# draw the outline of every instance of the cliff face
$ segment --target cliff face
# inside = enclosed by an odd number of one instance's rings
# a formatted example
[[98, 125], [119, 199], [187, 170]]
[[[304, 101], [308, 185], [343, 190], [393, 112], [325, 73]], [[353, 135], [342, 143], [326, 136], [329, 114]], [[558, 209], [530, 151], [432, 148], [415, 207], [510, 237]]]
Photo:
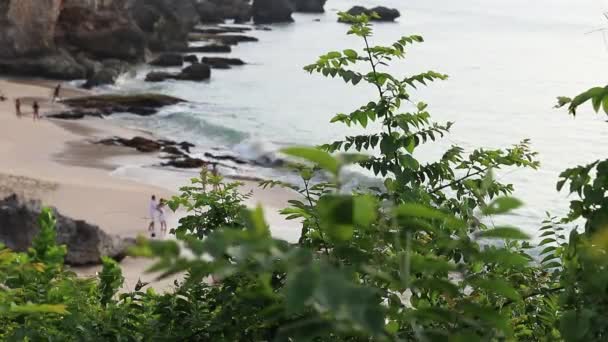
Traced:
[[60, 12], [62, 0], [0, 0], [0, 47], [0, 57], [11, 58], [19, 56], [30, 56], [48, 52], [55, 48], [54, 40], [56, 25]]

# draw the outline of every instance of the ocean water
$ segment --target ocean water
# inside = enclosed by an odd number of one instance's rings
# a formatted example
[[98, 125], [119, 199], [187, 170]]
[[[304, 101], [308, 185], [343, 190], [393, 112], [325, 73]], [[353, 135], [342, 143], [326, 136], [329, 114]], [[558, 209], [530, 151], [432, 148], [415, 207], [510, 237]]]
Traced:
[[[512, 218], [521, 227], [534, 235], [547, 211], [560, 216], [567, 212], [568, 194], [555, 192], [559, 172], [567, 167], [591, 161], [606, 155], [608, 130], [605, 116], [595, 114], [587, 107], [575, 120], [563, 110], [553, 109], [557, 95], [571, 96], [590, 87], [603, 84], [608, 66], [608, 44], [601, 31], [590, 32], [608, 26], [608, 20], [602, 14], [608, 10], [608, 0], [491, 0], [386, 0], [382, 1], [360, 0], [356, 3], [371, 6], [380, 4], [400, 9], [402, 16], [397, 23], [383, 23], [375, 26], [374, 44], [389, 43], [403, 35], [422, 34], [427, 42], [409, 49], [407, 60], [397, 62], [389, 69], [398, 76], [429, 70], [447, 73], [451, 78], [414, 93], [412, 98], [429, 103], [432, 116], [438, 121], [455, 121], [452, 133], [440, 142], [421, 149], [418, 156], [424, 160], [431, 160], [452, 144], [458, 144], [469, 150], [479, 147], [491, 148], [506, 147], [525, 138], [531, 138], [533, 149], [540, 153], [541, 170], [498, 171], [498, 179], [515, 184], [516, 194], [527, 205]], [[153, 84], [142, 82], [151, 67], [143, 66], [121, 79], [115, 87], [124, 92], [151, 90], [185, 98], [191, 102], [166, 109], [156, 117], [142, 118], [125, 115], [113, 119], [129, 126], [149, 130], [162, 136], [195, 142], [199, 152], [212, 150], [252, 159], [265, 155], [271, 156], [280, 147], [295, 144], [320, 144], [358, 131], [328, 122], [335, 113], [350, 111], [374, 98], [374, 88], [345, 86], [341, 81], [308, 74], [301, 69], [327, 51], [362, 47], [362, 42], [345, 34], [348, 26], [336, 22], [337, 10], [346, 10], [355, 3], [345, 0], [329, 0], [324, 15], [294, 14], [296, 24], [272, 25], [272, 31], [250, 31], [261, 41], [237, 45], [230, 54], [214, 54], [241, 58], [249, 64], [229, 70], [213, 70], [211, 81], [199, 83], [175, 81]], [[279, 171], [261, 168], [247, 167], [238, 171], [243, 174], [270, 177], [287, 177]]]

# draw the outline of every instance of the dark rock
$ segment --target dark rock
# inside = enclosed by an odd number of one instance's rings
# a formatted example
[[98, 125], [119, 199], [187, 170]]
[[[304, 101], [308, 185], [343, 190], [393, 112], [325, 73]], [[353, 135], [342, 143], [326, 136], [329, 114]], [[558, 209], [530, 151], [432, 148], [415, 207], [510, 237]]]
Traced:
[[180, 146], [181, 149], [188, 153], [190, 153], [190, 149], [194, 147], [195, 147], [195, 145], [191, 143], [184, 141], [183, 141], [176, 145]]
[[56, 79], [65, 80], [83, 79], [88, 71], [81, 65], [67, 52], [63, 50], [59, 50], [51, 55], [47, 55], [39, 57], [27, 57], [11, 59], [0, 59], [0, 73], [22, 76], [29, 76]]
[[87, 117], [103, 118], [103, 114], [99, 111], [94, 110], [88, 111], [84, 110], [80, 110], [71, 110], [58, 113], [54, 114], [47, 114], [46, 117], [50, 118], [68, 120], [78, 120]]
[[247, 161], [243, 160], [231, 155], [215, 155], [211, 153], [207, 152], [203, 155], [208, 158], [223, 161], [231, 161], [237, 164], [241, 164], [241, 165], [249, 163]]
[[158, 94], [145, 93], [143, 94], [123, 95], [113, 94], [86, 96], [66, 99], [61, 102], [73, 109], [90, 110], [95, 110], [106, 115], [115, 113], [128, 112], [141, 115], [151, 115], [156, 113], [159, 108], [166, 106], [184, 102], [184, 100], [170, 96]]
[[253, 19], [256, 24], [285, 23], [293, 22], [292, 14], [295, 8], [294, 4], [289, 0], [253, 0], [252, 10], [253, 12]]
[[164, 146], [161, 151], [168, 154], [176, 156], [185, 156], [185, 153], [181, 151], [178, 147], [172, 146]]
[[221, 23], [228, 19], [232, 19], [237, 23], [248, 22], [251, 18], [251, 6], [248, 0], [203, 0], [196, 3], [197, 10], [201, 20], [204, 23]]
[[189, 34], [189, 40], [194, 42], [199, 41], [213, 41], [225, 45], [236, 45], [242, 42], [256, 42], [260, 40], [255, 37], [243, 35], [227, 34], [212, 34], [194, 33]]
[[182, 66], [184, 61], [184, 57], [180, 54], [174, 53], [164, 53], [160, 55], [157, 58], [150, 62], [149, 63], [150, 65], [157, 66], [169, 67], [174, 66]]
[[163, 166], [169, 166], [179, 168], [191, 169], [192, 168], [200, 168], [208, 164], [208, 163], [201, 159], [197, 158], [184, 157], [182, 158], [178, 158], [170, 160], [167, 162], [160, 164]]
[[267, 26], [256, 25], [255, 28], [255, 30], [262, 31], [272, 31], [272, 28], [271, 28]]
[[187, 35], [191, 28], [195, 26], [200, 20], [195, 4], [194, 0], [132, 0], [129, 9], [130, 14], [138, 25], [144, 31], [147, 38], [150, 49], [154, 51], [170, 51], [181, 50], [187, 46]]
[[109, 59], [102, 63], [102, 68], [89, 77], [87, 78], [87, 82], [83, 86], [86, 90], [94, 87], [105, 85], [114, 84], [116, 80], [119, 76], [127, 71], [129, 67], [128, 63], [118, 60], [113, 59]]
[[178, 79], [178, 73], [152, 71], [146, 75], [145, 81], [148, 82], [161, 82], [165, 81], [169, 79]]
[[172, 155], [172, 158], [183, 157], [187, 157], [186, 153], [189, 153], [191, 147], [195, 146], [187, 142], [178, 143], [173, 141], [163, 140], [162, 139], [156, 140], [150, 139], [143, 137], [136, 136], [136, 137], [129, 139], [115, 137], [98, 141], [97, 144], [116, 146], [122, 146], [134, 148], [140, 152], [148, 153], [153, 152], [163, 152]]
[[199, 63], [199, 60], [197, 56], [195, 55], [186, 55], [188, 56], [184, 56], [184, 58], [183, 58], [185, 62], [194, 63]]
[[241, 65], [245, 65], [246, 63], [240, 59], [236, 58], [213, 57], [212, 57], [203, 57], [201, 61], [206, 64], [211, 65], [215, 64], [216, 63], [221, 63], [225, 64], [238, 66]]
[[73, 57], [77, 62], [85, 69], [86, 73], [85, 77], [88, 79], [92, 78], [95, 73], [100, 72], [103, 67], [102, 63], [91, 58], [84, 53], [80, 53]]
[[[102, 257], [109, 257], [120, 260], [126, 256], [127, 249], [134, 244], [132, 239], [124, 239], [118, 236], [110, 235], [106, 233], [97, 226], [88, 223], [82, 220], [75, 220], [62, 215], [57, 210], [52, 208], [57, 221], [56, 228], [56, 240], [58, 244], [67, 246], [66, 264], [76, 265], [99, 264]], [[32, 246], [32, 242], [40, 230], [38, 222], [38, 218], [42, 210], [41, 203], [37, 201], [26, 202], [19, 199], [15, 194], [0, 201], [0, 241], [9, 248], [16, 251], [25, 251]]]
[[290, 0], [294, 3], [296, 12], [313, 13], [325, 13], [324, 6], [327, 0]]
[[123, 145], [137, 149], [138, 151], [147, 153], [151, 152], [155, 152], [160, 150], [162, 146], [161, 144], [153, 140], [142, 137], [135, 137], [122, 143]]
[[198, 46], [194, 47], [194, 46], [187, 47], [184, 51], [190, 53], [228, 53], [232, 50], [230, 46], [217, 44], [211, 44], [203, 46]]
[[378, 21], [391, 22], [400, 17], [400, 12], [396, 9], [391, 9], [386, 7], [380, 6], [375, 7], [370, 9], [368, 9], [362, 6], [353, 6], [347, 13], [351, 15], [358, 15], [365, 14], [369, 16], [373, 13], [377, 13], [380, 18], [373, 18], [375, 17], [369, 18], [373, 21]]
[[201, 81], [206, 80], [210, 78], [211, 74], [210, 66], [205, 64], [198, 63], [194, 63], [189, 66], [185, 68], [179, 73], [159, 72], [155, 71], [151, 72], [146, 75], [145, 81], [150, 82], [162, 82], [171, 79], [178, 80]]
[[193, 28], [191, 32], [193, 33], [210, 34], [236, 33], [244, 33], [253, 30], [249, 27], [224, 26], [214, 26], [212, 27], [205, 27], [201, 28], [197, 27]]
[[205, 80], [209, 79], [211, 75], [211, 71], [209, 66], [205, 64], [197, 63], [198, 64], [193, 64], [183, 69], [179, 75], [178, 74], [178, 79], [182, 80], [199, 81]]
[[210, 38], [213, 40], [219, 43], [226, 45], [237, 45], [238, 43], [245, 42], [258, 42], [259, 40], [258, 38], [250, 36], [243, 35], [224, 34], [220, 35], [216, 35]]

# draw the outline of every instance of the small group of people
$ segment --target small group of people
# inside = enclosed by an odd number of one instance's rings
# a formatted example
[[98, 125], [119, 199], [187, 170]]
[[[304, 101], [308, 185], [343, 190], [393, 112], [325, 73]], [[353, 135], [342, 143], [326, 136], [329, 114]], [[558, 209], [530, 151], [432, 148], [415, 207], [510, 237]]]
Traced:
[[[33, 120], [35, 121], [40, 120], [40, 107], [38, 101], [34, 101], [32, 105]], [[21, 105], [21, 101], [19, 98], [15, 99], [15, 108], [17, 117], [20, 118], [22, 117]]]
[[156, 221], [158, 220], [160, 224], [160, 229], [161, 235], [165, 235], [167, 231], [167, 226], [165, 214], [166, 202], [162, 197], [159, 201], [156, 200], [156, 196], [152, 194], [149, 206], [149, 210], [150, 222], [148, 228], [148, 230], [152, 238], [156, 238], [156, 228], [155, 230]]
[[[41, 116], [40, 115], [40, 107], [39, 102], [35, 100], [32, 105], [33, 120], [35, 121], [40, 120]], [[61, 84], [58, 84], [54, 89], [52, 95], [51, 101], [56, 102], [60, 100]], [[22, 103], [20, 98], [15, 98], [15, 109], [17, 117], [21, 118], [23, 114], [21, 108]]]

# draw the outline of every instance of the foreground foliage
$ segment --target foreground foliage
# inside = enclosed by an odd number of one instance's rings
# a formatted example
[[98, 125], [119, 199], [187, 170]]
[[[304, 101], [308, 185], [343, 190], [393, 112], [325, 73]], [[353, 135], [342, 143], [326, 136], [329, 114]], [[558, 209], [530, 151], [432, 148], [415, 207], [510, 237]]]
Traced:
[[[143, 283], [132, 293], [118, 293], [123, 281], [118, 264], [107, 259], [97, 280], [82, 280], [63, 268], [64, 247], [56, 246], [52, 218], [46, 210], [41, 217], [41, 232], [28, 254], [0, 249], [0, 336], [3, 340], [94, 341], [441, 341], [563, 340], [570, 341], [601, 341], [606, 339], [606, 293], [608, 286], [606, 247], [608, 160], [565, 170], [558, 184], [558, 191], [567, 185], [578, 198], [571, 202], [571, 213], [564, 219], [549, 216], [539, 229], [541, 239], [538, 245], [527, 241], [529, 237], [515, 227], [491, 225], [491, 217], [510, 214], [523, 204], [511, 196], [513, 186], [496, 181], [492, 174], [506, 168], [539, 166], [526, 140], [506, 149], [466, 151], [458, 146], [449, 147], [438, 161], [421, 162], [418, 157], [419, 147], [448, 135], [452, 123], [433, 123], [427, 103], [415, 101], [411, 91], [448, 76], [432, 71], [398, 78], [385, 71], [390, 62], [403, 58], [411, 45], [422, 42], [421, 36], [403, 37], [390, 46], [371, 46], [372, 29], [366, 16], [342, 16], [353, 24], [349, 34], [362, 38], [363, 50], [332, 51], [304, 69], [356, 85], [368, 85], [377, 90], [377, 98], [346, 114], [337, 114], [331, 122], [379, 129], [364, 135], [351, 136], [319, 147], [292, 147], [282, 151], [293, 158], [293, 170], [303, 178], [299, 185], [268, 181], [263, 187], [284, 186], [298, 196], [282, 214], [303, 224], [297, 244], [272, 238], [262, 209], [246, 210], [237, 183], [226, 183], [205, 171], [168, 204], [175, 210], [182, 207], [189, 213], [174, 231], [176, 241], [143, 241], [132, 253], [158, 259], [153, 268], [166, 276], [183, 272], [184, 277], [173, 293], [157, 294], [152, 290], [142, 291]], [[352, 190], [345, 189], [345, 168], [360, 166], [384, 180], [382, 186]], [[560, 98], [560, 105], [570, 104], [571, 113], [588, 100], [608, 112], [607, 91], [596, 88], [574, 99]], [[566, 226], [584, 220], [584, 233], [573, 230], [567, 235]]]

